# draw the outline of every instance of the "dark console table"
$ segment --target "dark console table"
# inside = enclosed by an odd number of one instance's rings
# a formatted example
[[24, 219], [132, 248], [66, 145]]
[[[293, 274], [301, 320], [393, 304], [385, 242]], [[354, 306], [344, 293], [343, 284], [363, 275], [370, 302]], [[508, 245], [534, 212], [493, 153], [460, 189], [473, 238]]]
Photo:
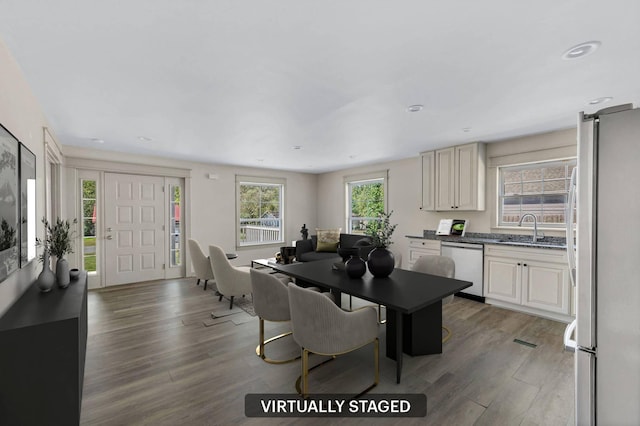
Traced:
[[83, 271], [78, 280], [72, 281], [68, 288], [62, 289], [55, 287], [48, 293], [41, 293], [35, 284], [31, 286], [0, 319], [0, 425], [79, 424], [80, 418], [87, 335], [87, 276]]

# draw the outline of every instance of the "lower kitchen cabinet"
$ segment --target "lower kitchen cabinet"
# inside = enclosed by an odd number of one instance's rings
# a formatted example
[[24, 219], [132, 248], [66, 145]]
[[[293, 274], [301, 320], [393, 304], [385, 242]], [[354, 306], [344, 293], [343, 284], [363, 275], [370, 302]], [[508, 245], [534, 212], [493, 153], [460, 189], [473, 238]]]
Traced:
[[409, 238], [409, 245], [408, 266], [411, 270], [416, 260], [425, 255], [441, 255], [441, 242], [438, 240], [432, 240], [416, 238]]
[[562, 320], [569, 320], [571, 315], [571, 290], [568, 267], [566, 261], [566, 254], [565, 250], [542, 249], [497, 245], [485, 245], [484, 289], [487, 303], [494, 304]]

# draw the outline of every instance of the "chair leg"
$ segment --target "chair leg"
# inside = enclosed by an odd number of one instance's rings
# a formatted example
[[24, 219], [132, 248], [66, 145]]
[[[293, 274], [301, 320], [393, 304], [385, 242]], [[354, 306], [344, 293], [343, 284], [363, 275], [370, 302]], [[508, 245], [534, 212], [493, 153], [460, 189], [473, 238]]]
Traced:
[[205, 279], [204, 284], [204, 289], [206, 292], [207, 286], [208, 279]]
[[379, 339], [377, 338], [375, 339], [374, 348], [374, 358], [375, 378], [375, 384], [376, 386], [379, 382]]
[[228, 309], [232, 309], [233, 307], [234, 296], [231, 296], [230, 299], [230, 308]]
[[199, 287], [200, 282], [200, 278], [198, 278], [197, 280], [197, 284]]
[[259, 344], [256, 348], [256, 355], [260, 357], [264, 361], [271, 364], [283, 364], [292, 362], [300, 359], [300, 355], [290, 359], [282, 360], [277, 360], [266, 357], [265, 353], [265, 349], [266, 345], [272, 342], [290, 335], [293, 333], [291, 332], [287, 332], [265, 340], [264, 329], [264, 319], [259, 316]]
[[443, 325], [442, 328], [447, 334], [442, 339], [442, 343], [444, 343], [449, 340], [452, 334], [450, 329], [447, 327]]
[[381, 314], [381, 310], [383, 306], [383, 305], [378, 304], [378, 323], [381, 324], [386, 324], [387, 319], [383, 320], [382, 319]]
[[302, 380], [302, 390], [301, 394], [304, 399], [308, 395], [308, 361], [309, 351], [303, 348], [302, 349], [302, 370], [301, 374]]
[[219, 294], [219, 301], [222, 301], [223, 297], [223, 295], [221, 294]]

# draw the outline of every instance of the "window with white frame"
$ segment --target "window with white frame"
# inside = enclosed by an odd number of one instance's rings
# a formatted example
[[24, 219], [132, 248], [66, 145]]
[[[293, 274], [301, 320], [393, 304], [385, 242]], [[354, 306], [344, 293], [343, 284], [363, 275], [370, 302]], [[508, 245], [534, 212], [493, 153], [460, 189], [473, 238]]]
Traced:
[[236, 202], [238, 219], [237, 246], [245, 246], [284, 243], [284, 200], [285, 180], [260, 177], [236, 176], [237, 197]]
[[380, 220], [380, 215], [386, 211], [386, 192], [387, 171], [365, 175], [348, 177], [345, 180], [347, 215], [347, 233], [358, 234], [364, 234], [370, 222]]
[[498, 167], [499, 186], [498, 191], [498, 226], [516, 226], [524, 213], [531, 213], [535, 215], [539, 226], [552, 227], [564, 227], [566, 222], [565, 216], [572, 170], [576, 167], [576, 159], [566, 159]]

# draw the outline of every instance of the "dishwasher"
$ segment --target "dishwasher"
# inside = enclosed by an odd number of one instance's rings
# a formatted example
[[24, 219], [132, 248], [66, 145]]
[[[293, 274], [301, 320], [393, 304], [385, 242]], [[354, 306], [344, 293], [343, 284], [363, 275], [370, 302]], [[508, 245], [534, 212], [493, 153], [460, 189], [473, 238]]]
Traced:
[[457, 295], [479, 301], [484, 302], [483, 285], [483, 253], [484, 245], [482, 244], [455, 242], [447, 242], [443, 241], [441, 244], [441, 254], [452, 258], [455, 263], [455, 279], [473, 282], [472, 286], [464, 289]]

